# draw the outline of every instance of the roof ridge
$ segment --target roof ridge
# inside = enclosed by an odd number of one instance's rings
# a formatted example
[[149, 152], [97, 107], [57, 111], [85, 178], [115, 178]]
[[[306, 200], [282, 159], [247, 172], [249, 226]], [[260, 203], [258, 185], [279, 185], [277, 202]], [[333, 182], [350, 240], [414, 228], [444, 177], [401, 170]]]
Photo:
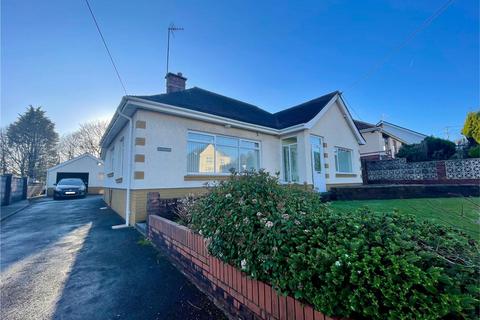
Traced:
[[197, 87], [193, 87], [184, 90], [171, 92], [169, 93], [162, 93], [146, 95], [128, 95], [128, 97], [135, 97], [139, 98], [144, 97], [154, 97], [163, 96], [171, 94], [179, 93], [183, 92], [188, 91], [194, 88], [198, 88]]
[[274, 115], [270, 112], [269, 112], [258, 106], [241, 100], [223, 95], [206, 89], [195, 86], [190, 89], [196, 89], [204, 91], [217, 96], [230, 100], [244, 104], [245, 104], [260, 110], [271, 115]]
[[325, 94], [319, 97], [311, 99], [307, 101], [279, 111], [273, 114], [275, 116], [281, 113], [286, 111], [290, 111], [294, 109], [298, 108], [304, 105], [315, 101], [328, 96], [330, 95], [339, 94], [340, 92], [338, 89], [327, 94]]
[[397, 127], [414, 133], [420, 135], [425, 136], [429, 136], [427, 135], [414, 130], [398, 125], [391, 122], [385, 121], [386, 120], [381, 120], [377, 123], [377, 127], [378, 126], [383, 123], [386, 123]]

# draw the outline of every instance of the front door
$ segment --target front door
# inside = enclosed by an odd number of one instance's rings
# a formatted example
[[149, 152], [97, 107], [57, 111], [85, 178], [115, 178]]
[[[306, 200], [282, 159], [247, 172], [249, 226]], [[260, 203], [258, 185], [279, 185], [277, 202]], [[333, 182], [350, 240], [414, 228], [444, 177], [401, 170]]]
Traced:
[[313, 183], [315, 191], [320, 192], [326, 192], [326, 182], [323, 155], [323, 142], [321, 137], [311, 135], [310, 139], [311, 147], [312, 171], [312, 175]]

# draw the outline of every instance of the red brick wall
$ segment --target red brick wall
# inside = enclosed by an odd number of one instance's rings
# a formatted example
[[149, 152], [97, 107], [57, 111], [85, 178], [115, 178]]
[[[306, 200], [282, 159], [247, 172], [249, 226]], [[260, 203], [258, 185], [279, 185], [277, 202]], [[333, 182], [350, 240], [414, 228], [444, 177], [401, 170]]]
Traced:
[[208, 295], [233, 319], [267, 319], [290, 320], [327, 320], [334, 319], [314, 310], [311, 306], [303, 304], [291, 297], [279, 295], [271, 286], [260, 281], [255, 280], [249, 277], [243, 272], [231, 266], [208, 254], [203, 237], [194, 233], [190, 229], [158, 216], [149, 215], [148, 224], [148, 236], [156, 246], [165, 251], [174, 264], [194, 283], [204, 292]]

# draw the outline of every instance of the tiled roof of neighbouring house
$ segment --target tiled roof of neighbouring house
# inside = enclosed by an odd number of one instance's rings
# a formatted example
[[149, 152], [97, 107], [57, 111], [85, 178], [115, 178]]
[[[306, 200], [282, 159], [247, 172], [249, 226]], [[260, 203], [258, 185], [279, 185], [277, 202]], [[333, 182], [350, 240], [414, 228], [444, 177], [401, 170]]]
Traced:
[[196, 87], [184, 90], [165, 94], [146, 96], [134, 96], [134, 97], [155, 102], [162, 103], [187, 109], [215, 115], [244, 122], [277, 129], [281, 129], [308, 122], [318, 114], [339, 91], [336, 91], [315, 99], [273, 114], [253, 105]]
[[354, 122], [359, 131], [361, 130], [375, 128], [378, 127], [374, 124], [369, 123], [357, 120], [354, 120]]

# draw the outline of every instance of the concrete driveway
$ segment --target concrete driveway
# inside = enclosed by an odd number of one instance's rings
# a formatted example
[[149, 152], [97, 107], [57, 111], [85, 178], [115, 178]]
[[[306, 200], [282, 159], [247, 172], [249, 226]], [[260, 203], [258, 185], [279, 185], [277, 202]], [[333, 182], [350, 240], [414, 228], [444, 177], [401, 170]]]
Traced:
[[30, 207], [3, 221], [1, 225], [0, 263], [1, 281], [0, 319], [190, 319], [224, 319], [223, 314], [194, 286], [151, 246], [142, 242], [140, 234], [132, 228], [112, 230], [110, 226], [119, 224], [123, 221], [110, 209], [99, 209], [105, 205], [100, 197], [89, 197], [82, 199], [55, 201], [47, 199], [37, 201]]

